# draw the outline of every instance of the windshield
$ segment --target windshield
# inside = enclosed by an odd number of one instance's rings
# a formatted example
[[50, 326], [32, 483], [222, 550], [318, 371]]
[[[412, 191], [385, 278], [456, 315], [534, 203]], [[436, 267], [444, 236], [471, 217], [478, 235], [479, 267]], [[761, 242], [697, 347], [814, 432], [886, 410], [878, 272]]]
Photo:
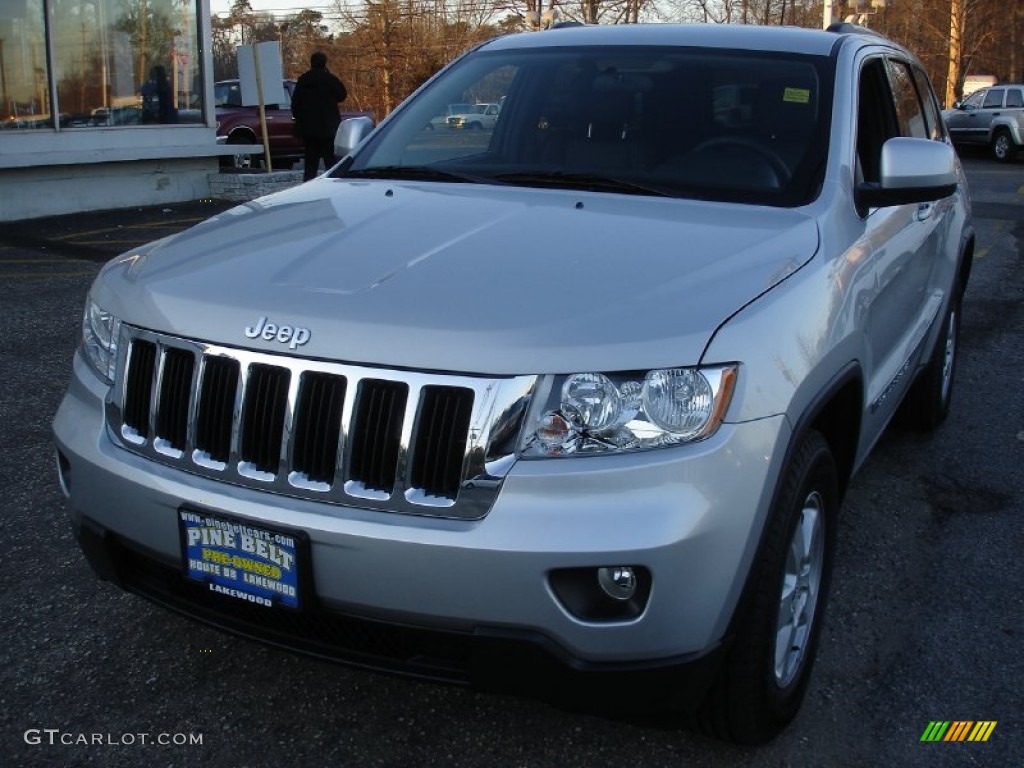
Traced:
[[[401, 108], [339, 175], [449, 180], [584, 189], [632, 194], [651, 194], [791, 206], [806, 203], [817, 195], [824, 169], [831, 98], [831, 62], [828, 58], [729, 50], [632, 47], [534, 49], [472, 54], [457, 63]], [[483, 119], [431, 119], [462, 102]]]

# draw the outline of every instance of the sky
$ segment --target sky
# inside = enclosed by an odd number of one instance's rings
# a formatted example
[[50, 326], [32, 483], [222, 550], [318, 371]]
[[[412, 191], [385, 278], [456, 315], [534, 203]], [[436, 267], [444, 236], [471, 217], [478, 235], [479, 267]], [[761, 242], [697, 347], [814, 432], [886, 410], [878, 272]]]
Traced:
[[[249, 0], [254, 11], [264, 11], [273, 13], [279, 16], [288, 16], [307, 8], [326, 13], [332, 11], [335, 5], [334, 0]], [[227, 14], [234, 0], [210, 0], [212, 14], [217, 15]]]

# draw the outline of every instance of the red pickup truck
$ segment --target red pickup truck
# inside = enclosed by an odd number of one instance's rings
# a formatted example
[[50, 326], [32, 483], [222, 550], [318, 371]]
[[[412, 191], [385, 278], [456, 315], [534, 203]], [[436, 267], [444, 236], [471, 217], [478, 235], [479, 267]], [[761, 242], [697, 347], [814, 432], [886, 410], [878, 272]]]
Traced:
[[[242, 106], [240, 85], [237, 79], [217, 81], [214, 89], [217, 126], [217, 143], [244, 145], [262, 144], [258, 106]], [[289, 168], [303, 156], [303, 144], [301, 139], [294, 136], [291, 98], [295, 85], [295, 80], [284, 80], [285, 104], [265, 104], [265, 111], [271, 161], [275, 168]], [[226, 157], [225, 164], [238, 169], [244, 169], [261, 166], [264, 161], [263, 153], [240, 153]], [[341, 110], [342, 119], [364, 115], [372, 117], [371, 112], [356, 110]]]

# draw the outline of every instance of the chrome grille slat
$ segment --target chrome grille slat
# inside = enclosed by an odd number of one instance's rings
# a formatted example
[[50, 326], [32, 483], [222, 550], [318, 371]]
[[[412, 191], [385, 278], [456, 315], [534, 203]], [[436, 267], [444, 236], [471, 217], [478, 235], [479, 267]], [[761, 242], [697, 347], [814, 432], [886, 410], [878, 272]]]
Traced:
[[371, 379], [360, 383], [348, 472], [349, 481], [362, 486], [361, 491], [369, 492], [372, 498], [378, 498], [378, 494], [386, 494], [389, 498], [394, 491], [398, 468], [402, 426], [408, 394], [408, 387], [404, 383]]
[[411, 468], [411, 486], [423, 489], [429, 495], [444, 497], [453, 496], [461, 478], [473, 398], [472, 390], [430, 385], [424, 386]]
[[125, 381], [124, 424], [136, 433], [135, 435], [123, 433], [123, 435], [134, 442], [135, 436], [140, 440], [148, 439], [151, 433], [150, 426], [150, 409], [152, 389], [156, 360], [156, 344], [145, 341], [137, 341], [131, 345], [129, 353], [133, 364]]
[[293, 435], [292, 469], [310, 483], [330, 485], [333, 480], [338, 463], [339, 440], [341, 433], [341, 419], [347, 382], [342, 376], [307, 371], [303, 375], [296, 410], [296, 420]]
[[230, 458], [232, 442], [232, 421], [231, 416], [236, 398], [240, 372], [238, 362], [224, 357], [206, 357], [204, 361], [196, 425], [195, 447], [199, 451], [209, 455], [214, 462], [226, 464]]
[[190, 408], [193, 371], [195, 359], [193, 355], [186, 351], [178, 349], [169, 349], [163, 357], [164, 363], [160, 376], [159, 400], [156, 411], [155, 434], [166, 440], [170, 448], [178, 452], [185, 452], [188, 441], [188, 421]]
[[262, 364], [252, 364], [247, 373], [247, 391], [243, 396], [243, 413], [239, 451], [240, 461], [254, 466], [258, 473], [276, 477], [280, 470], [290, 375], [288, 369]]
[[492, 378], [392, 370], [298, 358], [202, 343], [122, 325], [116, 383], [107, 402], [107, 418], [113, 435], [125, 449], [182, 470], [224, 482], [326, 503], [382, 511], [471, 519], [484, 517], [497, 495], [501, 482], [514, 460], [511, 447], [537, 381], [534, 376]]

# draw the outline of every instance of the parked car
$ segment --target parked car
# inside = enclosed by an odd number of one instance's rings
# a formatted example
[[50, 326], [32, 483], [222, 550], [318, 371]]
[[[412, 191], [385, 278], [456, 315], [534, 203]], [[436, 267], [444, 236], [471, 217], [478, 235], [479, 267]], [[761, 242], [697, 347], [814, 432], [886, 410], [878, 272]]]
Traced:
[[[243, 106], [239, 79], [216, 81], [214, 88], [218, 142], [234, 145], [246, 145], [261, 144], [262, 133], [258, 106]], [[295, 80], [284, 80], [285, 103], [264, 105], [271, 161], [276, 166], [289, 167], [303, 156], [303, 141], [294, 135], [290, 101], [295, 84]], [[235, 168], [243, 169], [261, 165], [264, 161], [263, 154], [239, 153], [228, 158], [227, 162]]]
[[97, 126], [128, 125], [137, 125], [141, 123], [141, 106], [126, 106], [99, 107], [92, 110], [89, 124]]
[[479, 103], [462, 112], [451, 115], [446, 119], [449, 127], [459, 130], [493, 130], [500, 113], [500, 104]]
[[[319, 179], [243, 206], [113, 261], [100, 271], [88, 295], [71, 384], [54, 419], [58, 475], [77, 540], [99, 576], [199, 621], [299, 651], [428, 679], [523, 691], [574, 691], [622, 716], [670, 706], [710, 735], [750, 744], [767, 741], [795, 717], [809, 682], [829, 591], [843, 495], [893, 418], [925, 431], [938, 427], [951, 409], [962, 303], [976, 244], [966, 184], [925, 71], [910, 52], [874, 33], [841, 25], [830, 31], [739, 25], [606, 25], [493, 38], [449, 65], [376, 128], [365, 118], [342, 122], [335, 147], [345, 160]], [[493, 132], [442, 138], [423, 129], [458, 93], [508, 96]], [[879, 536], [894, 523], [879, 509]]]
[[1019, 150], [1024, 149], [1024, 84], [1007, 84], [982, 89], [975, 92], [949, 110], [944, 110], [943, 115], [952, 141], [961, 145], [979, 145], [991, 147], [994, 158], [1005, 163], [1013, 160]]
[[[261, 144], [261, 132], [258, 106], [242, 106], [240, 82], [236, 79], [215, 82], [215, 100], [218, 142], [233, 145], [246, 145]], [[274, 166], [288, 168], [303, 157], [303, 141], [294, 135], [294, 122], [291, 110], [291, 98], [295, 85], [295, 80], [284, 80], [285, 102], [265, 105], [265, 113], [271, 161]], [[238, 169], [245, 169], [264, 164], [264, 154], [246, 152], [233, 155], [226, 159], [226, 163]], [[341, 109], [342, 118], [372, 115], [368, 111]]]
[[471, 110], [473, 105], [469, 103], [456, 103], [447, 105], [429, 120], [426, 126], [428, 130], [445, 129], [449, 128], [449, 118], [455, 115], [463, 113]]

